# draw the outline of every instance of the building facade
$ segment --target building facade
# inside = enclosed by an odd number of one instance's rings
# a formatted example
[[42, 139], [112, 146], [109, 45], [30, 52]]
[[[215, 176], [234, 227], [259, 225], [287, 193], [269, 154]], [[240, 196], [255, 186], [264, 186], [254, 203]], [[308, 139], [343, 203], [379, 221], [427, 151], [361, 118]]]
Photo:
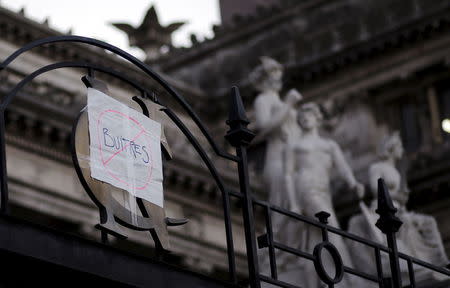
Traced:
[[[436, 217], [448, 255], [450, 251], [449, 183], [450, 167], [447, 162], [450, 136], [442, 127], [443, 120], [450, 118], [450, 63], [450, 6], [448, 1], [407, 1], [320, 0], [316, 1], [272, 1], [263, 5], [257, 1], [249, 1], [238, 16], [233, 17], [236, 6], [221, 0], [223, 24], [214, 28], [215, 38], [195, 43], [189, 48], [171, 48], [169, 53], [148, 60], [174, 88], [182, 94], [204, 120], [216, 140], [228, 149], [224, 140], [229, 88], [235, 84], [239, 87], [251, 117], [256, 92], [249, 82], [248, 75], [262, 56], [272, 57], [285, 66], [284, 89], [296, 88], [304, 95], [304, 102], [317, 101], [327, 117], [323, 132], [341, 145], [359, 181], [368, 184], [367, 168], [375, 160], [377, 144], [384, 135], [395, 130], [400, 130], [407, 153], [403, 165], [411, 191], [409, 208]], [[88, 238], [99, 238], [99, 233], [93, 228], [98, 221], [98, 210], [84, 192], [73, 170], [69, 148], [72, 122], [86, 103], [86, 90], [79, 78], [88, 72], [72, 68], [46, 74], [21, 91], [7, 112], [7, 164], [13, 214]], [[172, 255], [170, 261], [210, 275], [224, 276], [226, 269], [225, 236], [220, 194], [209, 173], [182, 134], [167, 120], [163, 123], [175, 158], [164, 166], [166, 213], [171, 216], [189, 218], [189, 225], [170, 230]], [[93, 49], [80, 45], [49, 45], [26, 54], [1, 74], [0, 92], [2, 96], [25, 76], [46, 64], [68, 59], [83, 60], [122, 71], [152, 91], [183, 115], [157, 84], [150, 82], [132, 66], [100, 49]], [[32, 40], [64, 34], [50, 28], [44, 23], [36, 23], [25, 16], [0, 7], [0, 59], [4, 59], [14, 51]], [[236, 202], [232, 204], [238, 271], [242, 276], [246, 273], [245, 247], [240, 206]], [[356, 197], [346, 192], [336, 183], [334, 187], [336, 210], [344, 228], [349, 217], [358, 212]], [[264, 145], [250, 147], [252, 161], [251, 184], [260, 199], [267, 197], [258, 174], [261, 168]], [[132, 233], [127, 241], [112, 240], [114, 245], [152, 254], [150, 236], [142, 233]], [[120, 100], [134, 95], [133, 89], [107, 75], [95, 75], [106, 83], [114, 96]], [[238, 189], [236, 168], [210, 154], [229, 185]], [[201, 135], [186, 114], [183, 119], [196, 134]]]
[[[227, 86], [238, 85], [250, 111], [256, 94], [255, 89], [250, 85], [248, 76], [251, 70], [258, 65], [260, 56], [269, 56], [283, 64], [285, 68], [284, 85], [285, 90], [295, 88], [301, 92], [306, 101], [318, 101], [327, 116], [326, 128], [321, 132], [337, 141], [343, 148], [359, 180], [367, 184], [367, 167], [374, 161], [378, 143], [386, 134], [395, 130], [400, 131], [407, 154], [404, 161], [409, 186], [412, 191], [409, 206], [412, 210], [421, 211], [437, 217], [448, 253], [449, 249], [449, 224], [446, 220], [449, 200], [446, 195], [448, 174], [446, 162], [448, 133], [443, 130], [442, 123], [447, 117], [447, 107], [449, 67], [448, 61], [449, 45], [447, 37], [449, 26], [449, 7], [447, 1], [381, 1], [280, 1], [272, 5], [259, 5], [254, 3], [253, 14], [235, 18], [233, 23], [224, 18], [224, 25], [216, 28], [216, 34], [214, 38], [195, 45], [186, 51], [175, 52], [169, 57], [160, 59], [157, 63], [164, 72], [205, 90], [214, 98], [218, 109], [226, 110]], [[358, 210], [355, 199], [341, 193], [337, 205], [343, 221]], [[255, 147], [255, 165], [258, 170], [262, 153]]]

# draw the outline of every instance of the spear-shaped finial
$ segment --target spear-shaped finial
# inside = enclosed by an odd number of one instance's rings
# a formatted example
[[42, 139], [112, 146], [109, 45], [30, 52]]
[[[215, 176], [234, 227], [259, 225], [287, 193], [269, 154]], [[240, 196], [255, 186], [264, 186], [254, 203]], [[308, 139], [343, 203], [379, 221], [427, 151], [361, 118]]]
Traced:
[[382, 232], [386, 234], [388, 233], [397, 232], [402, 224], [403, 224], [401, 220], [396, 216], [397, 208], [394, 206], [388, 190], [383, 179], [379, 177], [378, 182], [378, 207], [375, 212], [380, 215], [380, 217], [377, 222], [376, 225]]
[[239, 89], [234, 85], [231, 90], [230, 108], [228, 120], [226, 122], [230, 129], [225, 136], [227, 140], [232, 146], [236, 147], [240, 145], [248, 145], [254, 137], [256, 135], [248, 129], [247, 126], [249, 123], [239, 91]]

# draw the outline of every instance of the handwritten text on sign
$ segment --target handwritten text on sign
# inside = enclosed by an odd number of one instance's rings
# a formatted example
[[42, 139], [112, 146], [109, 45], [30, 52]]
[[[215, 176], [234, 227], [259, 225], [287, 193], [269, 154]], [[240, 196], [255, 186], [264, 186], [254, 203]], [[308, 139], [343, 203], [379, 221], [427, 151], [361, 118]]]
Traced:
[[142, 198], [163, 208], [162, 166], [160, 142], [161, 128], [160, 124], [146, 117], [142, 114], [101, 92], [88, 87], [88, 110], [90, 145], [90, 156], [91, 176], [96, 179], [110, 184], [127, 191], [137, 197]]

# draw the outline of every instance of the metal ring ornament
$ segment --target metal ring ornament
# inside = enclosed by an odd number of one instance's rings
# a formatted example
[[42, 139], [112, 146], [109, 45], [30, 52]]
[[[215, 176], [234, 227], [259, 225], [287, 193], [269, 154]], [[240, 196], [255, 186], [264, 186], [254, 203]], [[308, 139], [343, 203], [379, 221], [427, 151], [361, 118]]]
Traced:
[[[314, 260], [314, 265], [317, 273], [322, 281], [329, 285], [337, 284], [343, 279], [344, 273], [344, 267], [342, 259], [336, 247], [332, 243], [325, 241], [316, 245], [313, 252]], [[326, 270], [323, 263], [322, 258], [322, 253], [324, 249], [329, 252], [332, 257], [336, 271], [334, 277], [331, 277]]]

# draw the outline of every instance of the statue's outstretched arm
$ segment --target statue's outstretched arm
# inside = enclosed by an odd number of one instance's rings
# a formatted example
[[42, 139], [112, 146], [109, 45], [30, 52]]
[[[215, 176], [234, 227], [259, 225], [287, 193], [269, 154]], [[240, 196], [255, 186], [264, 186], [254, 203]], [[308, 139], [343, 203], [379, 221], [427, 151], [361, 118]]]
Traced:
[[353, 173], [340, 148], [338, 144], [334, 142], [331, 142], [332, 147], [334, 164], [336, 168], [341, 176], [347, 183], [351, 189], [355, 189], [358, 196], [358, 198], [362, 198], [364, 194], [364, 186], [357, 181], [356, 180]]

